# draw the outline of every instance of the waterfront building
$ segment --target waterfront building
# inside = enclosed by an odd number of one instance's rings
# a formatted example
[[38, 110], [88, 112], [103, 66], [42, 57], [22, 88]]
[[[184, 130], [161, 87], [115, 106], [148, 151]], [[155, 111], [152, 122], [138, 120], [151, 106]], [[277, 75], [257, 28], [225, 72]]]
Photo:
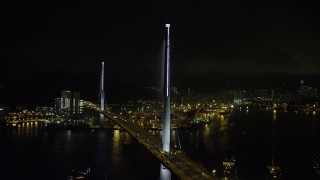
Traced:
[[67, 112], [69, 113], [70, 111], [71, 104], [71, 100], [72, 96], [71, 91], [63, 90], [61, 92], [61, 105], [60, 107], [62, 111]]
[[80, 93], [78, 92], [73, 92], [66, 90], [62, 90], [61, 93], [61, 98], [56, 98], [55, 101], [55, 110], [60, 114], [62, 114], [70, 116], [78, 115], [82, 113], [83, 111], [83, 100], [80, 99]]
[[61, 98], [55, 98], [54, 105], [54, 110], [56, 114], [61, 114]]

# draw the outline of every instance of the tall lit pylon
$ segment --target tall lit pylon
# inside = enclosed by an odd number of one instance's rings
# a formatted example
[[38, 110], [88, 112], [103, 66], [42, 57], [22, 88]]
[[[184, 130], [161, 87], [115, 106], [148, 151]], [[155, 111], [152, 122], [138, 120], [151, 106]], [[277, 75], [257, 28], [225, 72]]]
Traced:
[[[105, 109], [105, 100], [104, 85], [104, 62], [102, 62], [101, 76], [100, 79], [100, 106], [101, 111], [104, 111]], [[101, 112], [100, 114], [100, 118], [99, 125], [100, 123], [100, 128], [103, 128], [104, 126], [104, 116]]]
[[164, 92], [163, 113], [162, 132], [162, 141], [163, 151], [168, 152], [170, 152], [170, 113], [171, 115], [170, 108], [170, 24], [164, 24], [167, 29], [167, 35], [165, 43], [165, 56], [164, 61], [165, 59], [164, 66], [165, 64], [164, 73]]

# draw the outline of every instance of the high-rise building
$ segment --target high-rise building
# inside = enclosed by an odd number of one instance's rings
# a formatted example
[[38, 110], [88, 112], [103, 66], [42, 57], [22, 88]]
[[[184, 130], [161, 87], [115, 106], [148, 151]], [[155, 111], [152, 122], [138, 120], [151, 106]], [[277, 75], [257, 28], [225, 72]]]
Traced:
[[61, 93], [61, 98], [56, 98], [55, 102], [55, 106], [56, 112], [62, 113], [66, 115], [77, 115], [82, 113], [83, 111], [83, 102], [84, 101], [80, 100], [80, 93], [78, 92], [73, 92], [65, 90], [62, 90]]
[[233, 91], [233, 103], [237, 104], [241, 104], [244, 100], [244, 91], [235, 91], [237, 90]]
[[84, 100], [80, 100], [79, 103], [78, 111], [80, 115], [81, 113], [82, 115], [84, 108]]
[[79, 108], [80, 110], [80, 93], [78, 92], [73, 92], [72, 95], [71, 111], [72, 114], [78, 114], [80, 113]]
[[61, 106], [60, 106], [62, 111], [69, 112], [70, 112], [71, 108], [71, 103], [72, 95], [71, 91], [63, 90], [61, 92]]
[[55, 98], [54, 106], [54, 110], [56, 114], [60, 114], [61, 112], [61, 98]]

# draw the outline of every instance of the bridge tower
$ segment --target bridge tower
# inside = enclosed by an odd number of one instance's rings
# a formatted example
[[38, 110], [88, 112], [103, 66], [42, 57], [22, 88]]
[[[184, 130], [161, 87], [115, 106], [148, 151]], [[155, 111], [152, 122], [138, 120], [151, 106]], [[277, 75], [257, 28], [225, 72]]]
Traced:
[[[104, 84], [104, 62], [102, 62], [102, 67], [101, 71], [100, 84], [99, 97], [100, 95], [99, 100], [100, 108], [103, 112], [105, 109], [105, 101]], [[101, 112], [100, 114], [100, 118], [99, 120], [100, 128], [104, 128], [104, 120], [105, 118], [103, 114]]]
[[164, 71], [164, 96], [163, 113], [162, 132], [162, 141], [163, 151], [168, 152], [170, 152], [170, 113], [171, 115], [170, 106], [170, 24], [164, 24], [167, 29], [167, 34], [166, 38], [165, 45]]

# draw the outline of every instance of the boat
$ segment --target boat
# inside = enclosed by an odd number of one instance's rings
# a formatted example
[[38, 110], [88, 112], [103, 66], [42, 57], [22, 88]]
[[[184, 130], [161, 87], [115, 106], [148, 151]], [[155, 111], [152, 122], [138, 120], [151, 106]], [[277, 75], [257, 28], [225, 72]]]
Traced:
[[236, 180], [238, 179], [236, 165], [236, 160], [234, 154], [234, 149], [232, 146], [226, 149], [226, 151], [225, 156], [223, 162], [224, 177], [221, 179], [226, 180]]
[[85, 172], [81, 171], [72, 170], [72, 175], [68, 176], [67, 180], [86, 180], [90, 179], [91, 175], [91, 170], [89, 166]]
[[268, 170], [268, 174], [267, 179], [273, 179], [271, 180], [281, 179], [281, 171], [280, 166], [275, 163], [274, 157], [273, 156], [271, 164], [267, 166]]
[[320, 154], [315, 154], [314, 157], [313, 163], [313, 167], [315, 171], [315, 172], [319, 177], [320, 175]]

